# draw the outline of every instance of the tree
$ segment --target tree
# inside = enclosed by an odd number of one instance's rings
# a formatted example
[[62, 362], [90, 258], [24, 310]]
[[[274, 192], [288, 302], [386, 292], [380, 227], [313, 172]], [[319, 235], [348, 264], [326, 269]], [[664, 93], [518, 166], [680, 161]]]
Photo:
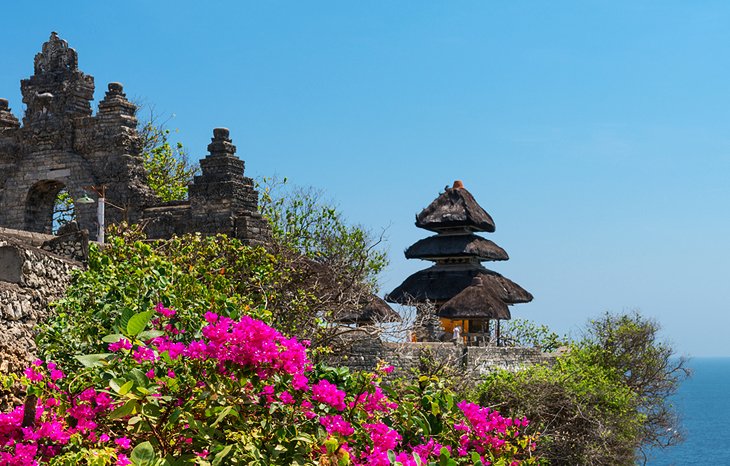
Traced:
[[191, 165], [182, 144], [178, 142], [173, 145], [169, 140], [170, 130], [160, 126], [155, 126], [151, 121], [142, 126], [141, 134], [143, 142], [143, 151], [144, 167], [147, 172], [147, 182], [151, 189], [165, 202], [185, 199], [187, 196], [188, 186], [198, 171], [198, 167]]
[[553, 464], [633, 465], [650, 448], [670, 446], [680, 441], [678, 420], [670, 401], [682, 381], [689, 375], [684, 358], [677, 358], [671, 345], [659, 339], [659, 324], [635, 312], [630, 314], [607, 314], [590, 322], [582, 339], [572, 342], [568, 353], [558, 357], [553, 365], [531, 367], [517, 374], [501, 371], [489, 376], [479, 390], [481, 404], [499, 403], [500, 409], [512, 415], [524, 415], [534, 420], [545, 436], [538, 451]]
[[[139, 122], [137, 130], [141, 140], [144, 167], [147, 172], [147, 182], [149, 187], [165, 202], [187, 199], [188, 186], [192, 181], [193, 177], [199, 172], [199, 168], [191, 162], [181, 142], [172, 143], [169, 139], [171, 132], [166, 126], [169, 119], [161, 122], [154, 109], [150, 109], [148, 118], [143, 122]], [[137, 115], [144, 106], [139, 105]]]
[[311, 188], [291, 187], [287, 185], [287, 179], [264, 178], [259, 185], [261, 191], [260, 210], [270, 223], [274, 236], [278, 243], [299, 252], [332, 270], [341, 284], [348, 287], [365, 285], [372, 291], [377, 290], [377, 275], [388, 265], [387, 254], [381, 247], [383, 240], [383, 233], [377, 236], [360, 225], [349, 225], [341, 213], [332, 203], [325, 200], [322, 191]]
[[58, 193], [54, 202], [52, 226], [52, 233], [56, 234], [60, 228], [76, 219], [76, 217], [74, 201], [67, 189], [63, 188]]
[[614, 372], [636, 395], [635, 408], [645, 419], [642, 425], [640, 436], [640, 443], [643, 452], [648, 448], [673, 446], [682, 440], [677, 415], [671, 404], [671, 398], [677, 391], [681, 382], [689, 376], [690, 372], [686, 365], [687, 360], [683, 357], [676, 357], [673, 347], [667, 342], [659, 339], [660, 326], [657, 321], [644, 317], [637, 312], [627, 314], [605, 314], [600, 318], [590, 322], [582, 344], [590, 354], [591, 362]]
[[553, 331], [546, 325], [541, 325], [526, 319], [512, 319], [504, 323], [501, 330], [501, 338], [505, 346], [539, 347], [543, 352], [551, 352], [569, 344], [569, 338], [565, 335], [561, 336]]

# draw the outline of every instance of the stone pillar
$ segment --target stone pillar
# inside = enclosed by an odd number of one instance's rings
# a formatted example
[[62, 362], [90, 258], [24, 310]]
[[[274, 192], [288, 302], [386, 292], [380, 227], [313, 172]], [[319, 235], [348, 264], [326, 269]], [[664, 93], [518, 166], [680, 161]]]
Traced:
[[231, 141], [228, 128], [214, 128], [212, 141], [208, 146], [209, 155], [200, 161], [201, 175], [195, 176], [194, 181], [189, 188], [189, 197], [194, 210], [198, 209], [207, 210], [211, 209], [218, 210], [222, 208], [235, 208], [238, 191], [244, 188], [247, 180], [244, 176], [245, 162], [235, 155], [236, 147]]
[[127, 100], [126, 95], [123, 91], [123, 87], [121, 83], [116, 82], [108, 83], [108, 89], [103, 100], [99, 104], [99, 109], [97, 114], [97, 118], [101, 124], [107, 124], [111, 126], [121, 126], [129, 128], [136, 128], [137, 124], [137, 119], [135, 116], [136, 110], [136, 106]]
[[235, 155], [236, 148], [232, 143], [228, 128], [216, 128], [213, 133], [213, 137], [208, 147], [210, 154], [200, 161], [201, 175], [195, 177], [188, 191], [195, 231], [213, 233], [224, 233], [252, 243], [267, 242], [270, 233], [267, 224], [258, 212], [258, 193], [254, 188], [253, 180], [244, 176], [245, 163]]
[[0, 97], [0, 131], [7, 128], [12, 129], [17, 129], [20, 125], [19, 121], [10, 110], [8, 100]]

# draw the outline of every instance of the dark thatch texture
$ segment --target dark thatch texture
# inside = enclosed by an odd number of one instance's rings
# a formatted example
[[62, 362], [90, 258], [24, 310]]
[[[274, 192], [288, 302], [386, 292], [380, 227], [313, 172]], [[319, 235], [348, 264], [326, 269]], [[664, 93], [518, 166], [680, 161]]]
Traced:
[[500, 247], [493, 242], [476, 235], [470, 234], [466, 235], [436, 235], [420, 240], [408, 248], [405, 252], [406, 259], [436, 259], [450, 257], [474, 257], [484, 261], [495, 261], [508, 260], [509, 258], [505, 250]]
[[385, 297], [387, 301], [396, 303], [405, 304], [428, 301], [436, 303], [444, 303], [454, 297], [471, 284], [475, 276], [480, 276], [484, 282], [483, 286], [492, 290], [494, 295], [507, 304], [513, 304], [530, 302], [533, 298], [531, 294], [515, 283], [499, 274], [479, 266], [460, 267], [437, 265], [415, 273], [410, 276], [398, 287]]
[[478, 276], [473, 279], [472, 284], [441, 306], [438, 312], [439, 317], [448, 318], [453, 320], [458, 319], [496, 319], [509, 320], [511, 315], [507, 304], [498, 297], [494, 295], [494, 291], [491, 286], [486, 286], [482, 277]]
[[480, 206], [469, 192], [462, 187], [447, 188], [445, 192], [438, 196], [432, 203], [416, 216], [416, 226], [422, 228], [436, 232], [456, 228], [464, 228], [474, 231], [495, 232], [495, 225], [490, 215]]
[[344, 324], [356, 324], [365, 325], [379, 323], [383, 323], [402, 322], [401, 316], [395, 311], [382, 299], [375, 295], [371, 295], [361, 300], [361, 307], [357, 310], [350, 312], [344, 312], [336, 316], [336, 322]]

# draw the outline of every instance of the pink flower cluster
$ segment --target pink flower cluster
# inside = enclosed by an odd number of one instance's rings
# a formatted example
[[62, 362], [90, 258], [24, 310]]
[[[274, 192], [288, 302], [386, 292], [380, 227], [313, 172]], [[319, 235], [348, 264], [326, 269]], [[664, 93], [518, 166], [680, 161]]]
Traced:
[[343, 391], [338, 389], [337, 386], [326, 380], [322, 379], [311, 387], [312, 393], [312, 400], [324, 403], [334, 408], [339, 411], [343, 411], [346, 406], [345, 401], [346, 393]]
[[[111, 438], [106, 434], [99, 435], [96, 430], [99, 417], [106, 415], [112, 410], [112, 398], [106, 393], [89, 388], [76, 395], [58, 391], [55, 382], [66, 377], [52, 361], [46, 364], [37, 359], [25, 374], [31, 382], [42, 383], [45, 379], [47, 386], [57, 391], [59, 396], [40, 399], [35, 403], [17, 407], [9, 413], [0, 413], [0, 465], [6, 466], [36, 465], [57, 455], [65, 445], [69, 444], [74, 436], [93, 444], [105, 443]], [[114, 455], [118, 464], [130, 464], [124, 462], [125, 455], [118, 450]], [[68, 405], [62, 410], [59, 398], [68, 399]], [[26, 415], [26, 409], [34, 410]]]
[[[454, 426], [455, 430], [464, 432], [461, 437], [458, 452], [461, 456], [465, 456], [472, 449], [480, 454], [484, 454], [488, 448], [497, 451], [503, 447], [505, 440], [494, 434], [505, 434], [510, 427], [526, 427], [530, 422], [526, 419], [515, 419], [503, 417], [500, 413], [467, 401], [463, 401], [457, 404], [467, 421]], [[520, 431], [515, 431], [514, 435], [518, 435]]]
[[374, 390], [372, 393], [368, 392], [363, 393], [355, 397], [353, 401], [349, 403], [349, 407], [352, 408], [359, 405], [363, 410], [371, 415], [379, 412], [384, 413], [391, 411], [398, 408], [398, 404], [390, 401], [385, 395], [379, 385], [373, 384]]
[[341, 415], [332, 415], [328, 416], [324, 416], [320, 417], [319, 422], [325, 427], [326, 431], [330, 434], [338, 434], [346, 437], [352, 435], [355, 431], [351, 424], [343, 419]]
[[[123, 338], [108, 346], [113, 355], [107, 363], [145, 372], [149, 380], [143, 391], [148, 395], [143, 402], [179, 407], [189, 403], [187, 409], [200, 409], [201, 401], [209, 398], [196, 399], [195, 391], [207, 393], [207, 384], [219, 383], [218, 387], [235, 387], [237, 401], [251, 411], [238, 416], [264, 417], [284, 409], [290, 422], [328, 433], [323, 442], [336, 442], [337, 450], [348, 454], [353, 465], [390, 465], [388, 451], [395, 451], [396, 459], [405, 466], [416, 466], [415, 453], [424, 462], [438, 457], [443, 446], [433, 438], [425, 437], [417, 444], [403, 444], [403, 436], [390, 425], [399, 406], [388, 398], [381, 388], [376, 374], [364, 379], [362, 392], [354, 396], [348, 394], [334, 383], [324, 379], [311, 381], [307, 374], [313, 370], [304, 345], [293, 338], [287, 338], [263, 322], [247, 316], [235, 320], [209, 312], [204, 316], [207, 323], [202, 330], [203, 339], [186, 344], [172, 339], [182, 332], [173, 332], [141, 342]], [[131, 416], [123, 416], [117, 421], [108, 417], [109, 413], [127, 401], [122, 394], [116, 401], [111, 387], [89, 388], [75, 395], [61, 390], [56, 384], [66, 376], [54, 364], [37, 361], [24, 373], [31, 384], [56, 391], [58, 395], [38, 401], [32, 426], [23, 426], [23, 406], [7, 414], [0, 414], [0, 465], [37, 464], [57, 454], [68, 445], [110, 446], [116, 465], [131, 464], [125, 453], [134, 445], [129, 438], [112, 433], [126, 429], [113, 427], [119, 420], [124, 427]], [[498, 452], [509, 435], [517, 436], [516, 429], [527, 425], [528, 421], [504, 418], [499, 413], [468, 402], [460, 402], [458, 406], [466, 419], [452, 427], [462, 435], [454, 449], [462, 457], [477, 451], [486, 465], [488, 454]], [[203, 459], [214, 445], [196, 442], [194, 429], [186, 422], [169, 429], [177, 435], [167, 445], [176, 445], [177, 453], [195, 453]], [[154, 326], [167, 329], [160, 320], [173, 318], [176, 312], [159, 304], [155, 310], [162, 316]], [[192, 364], [195, 368], [193, 386], [183, 386], [177, 375], [186, 373], [189, 385]], [[392, 372], [392, 365], [379, 370], [386, 374]], [[206, 416], [204, 408], [197, 416]], [[70, 442], [75, 435], [79, 442]]]
[[[301, 375], [312, 368], [307, 356], [305, 347], [294, 338], [286, 338], [280, 333], [260, 320], [245, 316], [237, 321], [211, 313], [206, 313], [205, 319], [210, 323], [202, 331], [203, 335], [208, 341], [193, 342], [191, 346], [195, 345], [195, 350], [187, 352], [189, 356], [195, 358], [208, 358], [215, 359], [222, 363], [230, 362], [240, 366], [257, 368], [260, 377], [265, 378], [272, 372], [283, 372], [290, 375]], [[299, 386], [307, 386], [305, 382]]]

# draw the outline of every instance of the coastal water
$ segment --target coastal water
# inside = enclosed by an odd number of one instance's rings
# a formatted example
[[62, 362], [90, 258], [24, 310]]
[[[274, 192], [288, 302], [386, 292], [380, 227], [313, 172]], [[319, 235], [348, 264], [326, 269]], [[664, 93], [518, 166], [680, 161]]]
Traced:
[[690, 360], [689, 366], [693, 371], [692, 377], [684, 382], [673, 402], [682, 416], [682, 422], [685, 440], [682, 444], [652, 454], [647, 462], [650, 466], [725, 465], [730, 466], [730, 358], [695, 358]]

